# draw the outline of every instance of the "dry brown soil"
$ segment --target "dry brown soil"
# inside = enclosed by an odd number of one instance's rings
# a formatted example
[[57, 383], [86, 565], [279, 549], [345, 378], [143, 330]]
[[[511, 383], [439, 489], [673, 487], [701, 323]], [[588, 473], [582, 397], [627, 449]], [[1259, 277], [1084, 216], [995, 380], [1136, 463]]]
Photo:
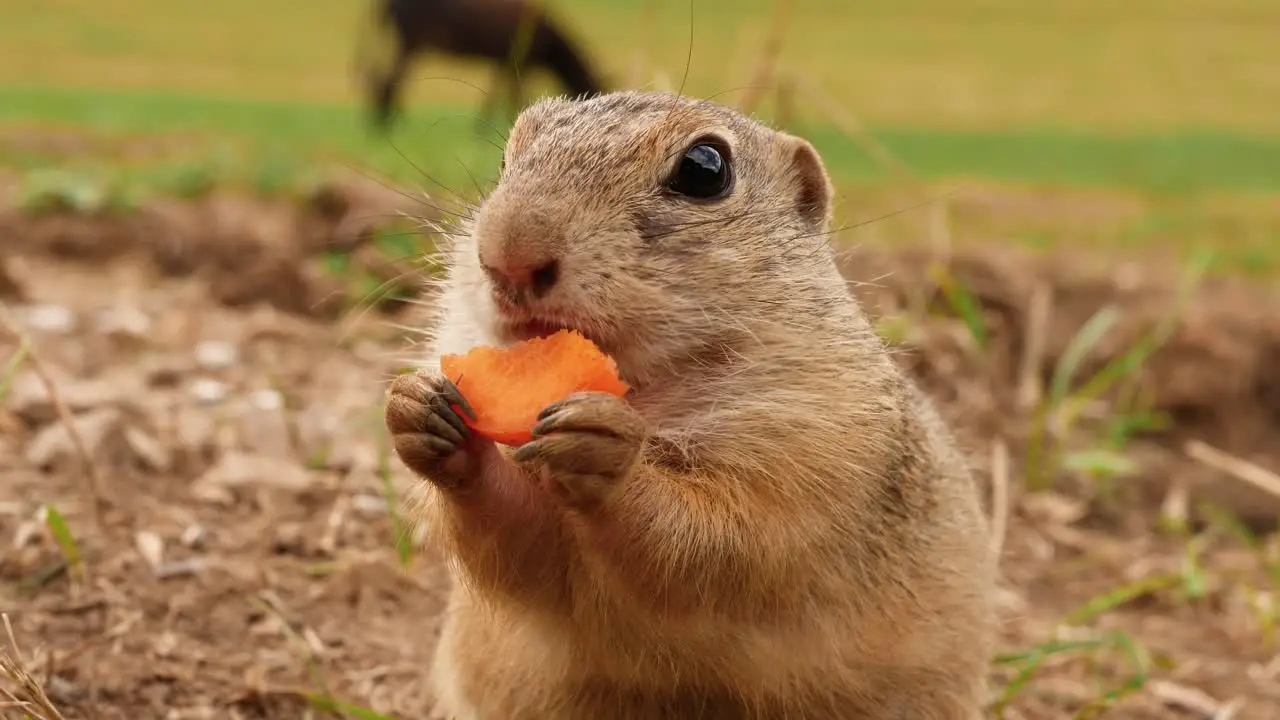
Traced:
[[[124, 216], [32, 215], [0, 207], [0, 295], [10, 321], [28, 337], [58, 397], [52, 398], [31, 359], [21, 365], [0, 407], [0, 609], [9, 614], [26, 662], [68, 718], [311, 718], [305, 695], [320, 692], [400, 718], [425, 718], [430, 700], [422, 682], [441, 605], [442, 569], [430, 548], [417, 553], [407, 570], [398, 566], [382, 473], [382, 385], [403, 363], [408, 305], [349, 312], [350, 295], [313, 257], [322, 248], [355, 249], [370, 220], [414, 205], [393, 194], [341, 183], [295, 205], [220, 194], [197, 203], [161, 203]], [[950, 271], [981, 300], [990, 341], [984, 350], [941, 301], [925, 254], [863, 249], [846, 259], [852, 286], [876, 317], [898, 316], [896, 354], [934, 393], [959, 431], [990, 495], [1009, 498], [1003, 524], [1003, 650], [1022, 653], [1057, 638], [1074, 641], [1124, 632], [1150, 656], [1145, 686], [1100, 716], [1120, 718], [1280, 718], [1280, 660], [1274, 640], [1276, 546], [1267, 538], [1256, 551], [1215, 523], [1200, 525], [1193, 501], [1207, 499], [1232, 510], [1263, 535], [1276, 524], [1277, 496], [1185, 454], [1193, 439], [1263, 468], [1280, 469], [1280, 314], [1266, 290], [1212, 281], [1197, 295], [1168, 344], [1140, 369], [1140, 388], [1172, 421], [1171, 428], [1143, 433], [1126, 447], [1137, 473], [1109, 483], [1057, 472], [1055, 492], [1022, 491], [1032, 424], [1027, 394], [1045, 385], [1070, 338], [1100, 306], [1116, 302], [1123, 319], [1085, 363], [1085, 375], [1122, 351], [1171, 307], [1173, 272], [1145, 263], [1104, 274], [1071, 273], [1069, 259], [975, 250], [949, 260]], [[1070, 718], [1088, 702], [1127, 683], [1137, 670], [1122, 649], [1063, 653], [1046, 659], [1008, 708], [1007, 718]], [[1062, 435], [1068, 449], [1094, 448], [1111, 406], [1106, 399], [1085, 407], [1078, 428]], [[69, 567], [40, 514], [46, 504], [61, 513], [78, 542], [84, 565]], [[1189, 561], [1187, 537], [1157, 527], [1161, 506], [1177, 510], [1189, 496], [1196, 553]], [[1058, 624], [1096, 598], [1147, 578], [1148, 588], [1116, 606]], [[55, 400], [72, 416], [94, 465], [88, 473]], [[992, 668], [994, 696], [1024, 667], [1015, 661]], [[386, 473], [401, 498], [412, 480], [393, 458]], [[19, 344], [0, 329], [0, 372]], [[992, 468], [1002, 446], [1011, 452], [1007, 469]], [[369, 264], [386, 279], [406, 269]]]

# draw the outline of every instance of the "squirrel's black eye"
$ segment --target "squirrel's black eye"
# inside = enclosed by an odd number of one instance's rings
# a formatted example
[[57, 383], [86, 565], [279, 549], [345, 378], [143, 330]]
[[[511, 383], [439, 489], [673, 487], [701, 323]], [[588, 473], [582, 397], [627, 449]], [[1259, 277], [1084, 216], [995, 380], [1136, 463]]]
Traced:
[[712, 144], [706, 143], [698, 143], [686, 150], [676, 170], [665, 183], [665, 187], [670, 191], [690, 198], [703, 200], [716, 198], [725, 195], [730, 187], [732, 181], [730, 166], [725, 154]]

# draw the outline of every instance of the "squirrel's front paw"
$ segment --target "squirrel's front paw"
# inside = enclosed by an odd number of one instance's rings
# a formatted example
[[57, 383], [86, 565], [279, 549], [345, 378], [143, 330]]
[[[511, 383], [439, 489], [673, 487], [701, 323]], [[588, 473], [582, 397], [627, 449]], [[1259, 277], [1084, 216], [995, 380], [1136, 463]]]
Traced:
[[385, 422], [399, 457], [411, 470], [440, 486], [454, 488], [463, 486], [476, 471], [474, 453], [470, 452], [481, 439], [469, 430], [453, 406], [457, 406], [474, 419], [475, 413], [453, 383], [442, 375], [418, 372], [402, 375], [394, 380], [388, 389], [388, 400], [385, 412]]
[[517, 450], [514, 457], [517, 462], [543, 465], [554, 490], [574, 506], [588, 508], [598, 504], [616, 484], [630, 472], [636, 461], [645, 436], [644, 421], [624, 399], [608, 393], [584, 391], [543, 408], [532, 431], [534, 439]]

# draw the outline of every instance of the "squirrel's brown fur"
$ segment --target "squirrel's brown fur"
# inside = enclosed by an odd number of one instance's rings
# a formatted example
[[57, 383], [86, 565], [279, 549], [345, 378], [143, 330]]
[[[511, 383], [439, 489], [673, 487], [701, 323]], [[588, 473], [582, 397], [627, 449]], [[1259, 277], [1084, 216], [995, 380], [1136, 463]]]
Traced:
[[[994, 568], [986, 524], [968, 468], [930, 404], [893, 362], [839, 275], [827, 239], [832, 193], [822, 162], [810, 144], [717, 105], [664, 93], [625, 92], [580, 101], [544, 100], [524, 110], [511, 132], [498, 185], [456, 236], [423, 371], [399, 378], [390, 388], [387, 421], [401, 459], [429, 481], [424, 517], [453, 560], [455, 582], [432, 674], [441, 714], [461, 720], [728, 718], [975, 720], [980, 717], [993, 623]], [[614, 357], [632, 390], [625, 400], [588, 393], [551, 408], [533, 443], [516, 453], [459, 428], [451, 384], [439, 376], [438, 357], [555, 327], [578, 328]], [[692, 141], [708, 137], [725, 149], [735, 179], [727, 197], [693, 201], [662, 190]], [[535, 267], [555, 262], [553, 284], [534, 294], [494, 289], [492, 268]]]

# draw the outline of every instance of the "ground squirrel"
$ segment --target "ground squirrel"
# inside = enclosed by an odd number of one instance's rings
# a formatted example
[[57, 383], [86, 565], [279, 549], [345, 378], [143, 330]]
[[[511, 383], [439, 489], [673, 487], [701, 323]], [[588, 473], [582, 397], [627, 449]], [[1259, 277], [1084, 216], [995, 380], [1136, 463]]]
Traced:
[[[933, 408], [891, 358], [846, 286], [827, 242], [833, 189], [813, 146], [718, 105], [665, 93], [621, 92], [580, 100], [546, 99], [526, 108], [510, 131], [498, 184], [454, 238], [423, 370], [399, 377], [389, 388], [386, 421], [400, 459], [428, 481], [424, 517], [450, 555], [455, 578], [431, 678], [442, 715], [460, 720], [728, 718], [975, 720], [980, 717], [993, 623], [994, 568], [986, 523], [971, 474]], [[470, 408], [438, 370], [438, 355], [545, 334], [563, 327], [578, 329], [614, 357], [631, 391], [625, 399], [589, 392], [545, 408], [529, 445], [510, 450], [469, 432], [452, 406]]]

